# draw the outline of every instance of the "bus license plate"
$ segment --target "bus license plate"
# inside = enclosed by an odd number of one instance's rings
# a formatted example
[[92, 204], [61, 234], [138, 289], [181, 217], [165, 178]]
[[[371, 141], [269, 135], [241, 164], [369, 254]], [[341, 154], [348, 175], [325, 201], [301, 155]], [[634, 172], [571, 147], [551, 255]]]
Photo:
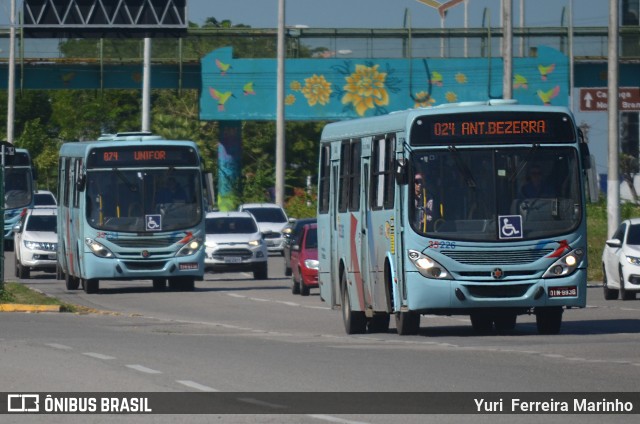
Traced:
[[242, 260], [241, 257], [233, 256], [231, 257], [224, 257], [224, 262], [227, 263], [241, 263]]
[[566, 287], [553, 287], [548, 289], [549, 297], [573, 297], [577, 296], [577, 287], [575, 286], [570, 286]]

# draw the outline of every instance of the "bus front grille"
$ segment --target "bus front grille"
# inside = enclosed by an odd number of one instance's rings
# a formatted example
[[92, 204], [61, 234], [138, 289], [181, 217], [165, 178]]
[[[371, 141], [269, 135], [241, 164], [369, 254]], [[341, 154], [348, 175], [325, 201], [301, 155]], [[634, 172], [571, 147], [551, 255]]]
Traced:
[[150, 248], [167, 247], [172, 245], [176, 243], [182, 239], [182, 237], [140, 237], [136, 238], [126, 238], [110, 239], [108, 240], [117, 246], [125, 248]]
[[489, 284], [485, 285], [465, 285], [465, 287], [468, 291], [470, 295], [476, 298], [514, 298], [523, 296], [531, 286], [531, 284], [507, 285], [492, 285]]
[[124, 264], [129, 270], [134, 271], [157, 270], [163, 269], [167, 262], [163, 261], [124, 261]]
[[509, 265], [526, 264], [531, 263], [553, 252], [553, 249], [527, 249], [529, 250], [502, 251], [504, 250], [478, 251], [441, 251], [442, 254], [459, 263], [470, 265]]

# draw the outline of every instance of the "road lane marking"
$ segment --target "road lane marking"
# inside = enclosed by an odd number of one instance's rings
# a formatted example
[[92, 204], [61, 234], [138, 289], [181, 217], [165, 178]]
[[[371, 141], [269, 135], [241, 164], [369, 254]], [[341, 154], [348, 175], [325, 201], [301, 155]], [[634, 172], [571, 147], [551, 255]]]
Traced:
[[87, 352], [82, 354], [88, 356], [95, 358], [104, 360], [108, 360], [117, 359], [114, 357], [98, 353], [91, 352]]
[[218, 392], [219, 390], [210, 387], [205, 385], [200, 384], [196, 382], [188, 380], [176, 380], [176, 382], [185, 386], [198, 390], [206, 392]]
[[141, 372], [151, 374], [161, 374], [162, 372], [142, 366], [143, 365], [132, 364], [134, 365], [126, 365], [127, 367], [135, 370]]
[[46, 345], [56, 349], [65, 350], [71, 350], [74, 348], [65, 345], [54, 343], [47, 343]]
[[237, 398], [239, 401], [259, 406], [263, 406], [268, 407], [274, 409], [283, 409], [287, 406], [272, 403], [252, 398]]
[[348, 420], [328, 415], [316, 414], [309, 414], [308, 417], [340, 424], [370, 424], [366, 422]]

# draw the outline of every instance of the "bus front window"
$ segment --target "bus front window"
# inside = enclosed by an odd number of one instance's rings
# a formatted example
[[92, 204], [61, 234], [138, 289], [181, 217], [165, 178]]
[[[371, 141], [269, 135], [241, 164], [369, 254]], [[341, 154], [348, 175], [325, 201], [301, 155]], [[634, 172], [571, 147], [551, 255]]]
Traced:
[[409, 199], [411, 210], [409, 215], [413, 229], [419, 233], [433, 238], [475, 241], [498, 241], [498, 216], [520, 216], [523, 229], [522, 240], [557, 236], [573, 230], [579, 225], [582, 213], [582, 196], [580, 190], [578, 162], [575, 148], [532, 148], [454, 149], [413, 153], [411, 189]]
[[[86, 209], [88, 222], [96, 229], [129, 232], [160, 231], [173, 231], [195, 226], [203, 215], [200, 182], [197, 171], [191, 170], [140, 170], [110, 169], [87, 172]], [[150, 216], [155, 226], [151, 229], [147, 228]]]
[[5, 209], [14, 209], [28, 206], [31, 203], [33, 194], [32, 195], [33, 189], [31, 185], [30, 171], [27, 169], [15, 169], [7, 168], [5, 171], [5, 188], [4, 193], [5, 199]]

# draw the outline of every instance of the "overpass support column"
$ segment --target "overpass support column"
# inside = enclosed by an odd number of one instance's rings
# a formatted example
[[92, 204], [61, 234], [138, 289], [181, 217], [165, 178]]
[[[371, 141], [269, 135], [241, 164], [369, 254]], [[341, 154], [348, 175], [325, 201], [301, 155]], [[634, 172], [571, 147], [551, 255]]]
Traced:
[[240, 181], [242, 149], [241, 140], [242, 142], [241, 121], [219, 121], [218, 167], [218, 187], [217, 204], [220, 211], [228, 211], [235, 210], [239, 206], [240, 192]]

